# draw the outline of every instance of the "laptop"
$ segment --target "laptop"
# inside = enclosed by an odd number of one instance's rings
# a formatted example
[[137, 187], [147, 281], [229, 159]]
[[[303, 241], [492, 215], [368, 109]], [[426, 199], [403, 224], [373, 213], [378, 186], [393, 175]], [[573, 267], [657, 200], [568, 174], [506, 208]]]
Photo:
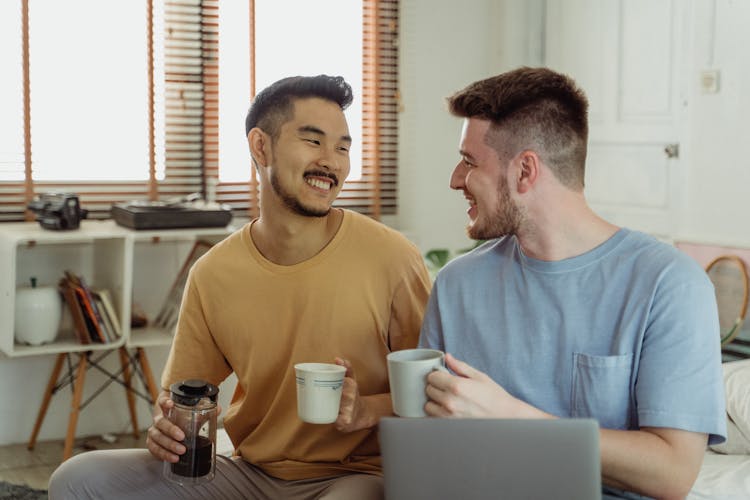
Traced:
[[466, 500], [483, 499], [516, 499], [597, 500], [601, 498], [601, 485], [598, 423], [592, 419], [569, 419], [547, 420], [411, 418], [386, 417], [380, 420], [379, 435], [383, 463], [385, 500], [454, 499]]

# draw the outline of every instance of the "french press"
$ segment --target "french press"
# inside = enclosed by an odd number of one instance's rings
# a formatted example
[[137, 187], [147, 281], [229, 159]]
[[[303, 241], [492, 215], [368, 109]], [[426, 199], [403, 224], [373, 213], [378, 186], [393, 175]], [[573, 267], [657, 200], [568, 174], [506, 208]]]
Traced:
[[164, 462], [164, 475], [168, 480], [184, 485], [194, 485], [210, 481], [215, 477], [215, 466], [218, 387], [202, 380], [191, 379], [175, 383], [170, 386], [171, 395], [174, 405], [167, 414], [167, 418], [182, 429], [185, 435], [183, 443], [186, 449], [176, 463]]

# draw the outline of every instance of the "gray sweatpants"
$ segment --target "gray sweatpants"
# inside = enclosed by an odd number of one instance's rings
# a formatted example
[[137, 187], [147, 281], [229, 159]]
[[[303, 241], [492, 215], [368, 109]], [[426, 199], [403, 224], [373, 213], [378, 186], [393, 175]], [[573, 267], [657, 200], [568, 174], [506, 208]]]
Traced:
[[146, 449], [121, 449], [92, 451], [79, 454], [64, 462], [51, 476], [49, 486], [49, 496], [50, 500], [75, 499], [269, 499], [381, 500], [383, 496], [382, 478], [372, 475], [354, 473], [331, 478], [288, 481], [271, 477], [239, 458], [217, 457], [215, 478], [210, 482], [195, 486], [180, 486], [163, 479], [163, 462], [157, 460]]

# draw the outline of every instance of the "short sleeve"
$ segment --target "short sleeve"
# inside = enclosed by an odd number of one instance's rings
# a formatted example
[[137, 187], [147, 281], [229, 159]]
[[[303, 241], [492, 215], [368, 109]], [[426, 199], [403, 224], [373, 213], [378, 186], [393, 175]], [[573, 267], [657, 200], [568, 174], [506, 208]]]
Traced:
[[430, 290], [430, 279], [422, 258], [415, 249], [415, 258], [411, 260], [403, 278], [394, 292], [391, 305], [391, 315], [388, 330], [388, 343], [391, 351], [412, 348], [416, 346]]
[[635, 388], [639, 426], [668, 427], [709, 434], [709, 444], [720, 443], [726, 438], [725, 404], [721, 368], [718, 318], [714, 293], [708, 280], [697, 279], [683, 285], [673, 286], [666, 285], [658, 289], [654, 295], [643, 345]]
[[227, 364], [226, 360], [213, 338], [206, 320], [196, 279], [194, 267], [189, 274], [180, 309], [179, 317], [174, 338], [161, 380], [162, 388], [167, 389], [171, 383], [181, 380], [192, 378], [202, 379], [217, 385], [231, 373], [231, 369]]
[[437, 284], [435, 284], [431, 292], [420, 333], [419, 343], [419, 347], [436, 349], [445, 351], [445, 345], [443, 337], [443, 333], [439, 305]]

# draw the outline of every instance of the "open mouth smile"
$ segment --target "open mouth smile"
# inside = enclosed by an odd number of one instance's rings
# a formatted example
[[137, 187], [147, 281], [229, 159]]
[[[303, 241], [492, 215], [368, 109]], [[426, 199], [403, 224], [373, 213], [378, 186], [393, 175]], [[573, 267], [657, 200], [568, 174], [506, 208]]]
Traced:
[[326, 191], [330, 191], [333, 187], [338, 185], [338, 180], [335, 175], [325, 172], [310, 172], [305, 174], [305, 180], [307, 184], [317, 189]]
[[306, 182], [310, 185], [316, 188], [326, 190], [330, 190], [333, 184], [334, 183], [321, 180], [317, 178], [305, 178]]

